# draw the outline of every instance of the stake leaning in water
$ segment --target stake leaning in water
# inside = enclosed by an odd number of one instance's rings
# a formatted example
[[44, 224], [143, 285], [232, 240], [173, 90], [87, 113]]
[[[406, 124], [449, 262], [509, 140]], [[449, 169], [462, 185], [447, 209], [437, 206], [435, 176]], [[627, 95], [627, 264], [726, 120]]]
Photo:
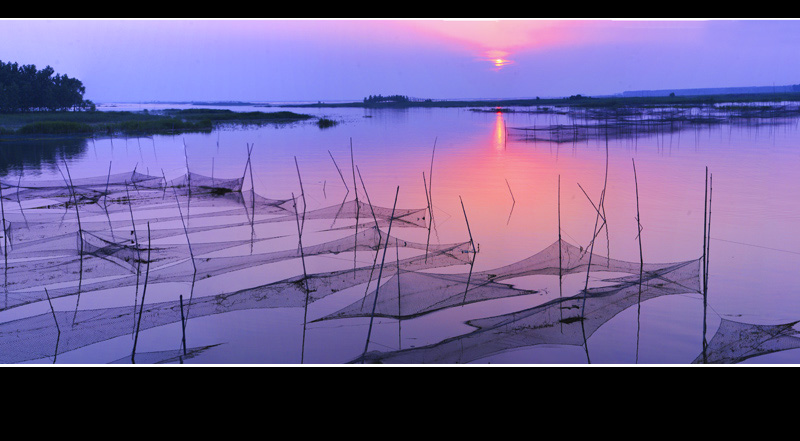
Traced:
[[145, 299], [146, 289], [149, 276], [150, 262], [150, 252], [151, 248], [150, 233], [150, 222], [147, 223], [148, 229], [148, 249], [147, 264], [145, 280], [143, 290], [143, 295], [142, 302], [140, 308], [136, 329], [133, 348], [131, 356], [131, 362], [135, 365], [135, 357], [136, 347], [138, 342], [138, 338]]
[[293, 192], [292, 195], [292, 199], [294, 203], [299, 242], [299, 246], [303, 270], [303, 278], [305, 286], [305, 295], [304, 318], [302, 339], [301, 348], [301, 365], [304, 361], [304, 349], [306, 332], [307, 322], [307, 315], [309, 299], [309, 293], [307, 272], [304, 257], [302, 241], [302, 230], [298, 213], [296, 200]]
[[399, 185], [396, 191], [396, 196], [388, 226], [386, 243], [379, 272], [372, 311], [369, 324], [368, 333], [362, 358], [366, 355], [371, 335], [375, 313], [377, 305], [381, 277], [389, 241], [392, 223], [394, 216], [397, 200], [399, 193]]

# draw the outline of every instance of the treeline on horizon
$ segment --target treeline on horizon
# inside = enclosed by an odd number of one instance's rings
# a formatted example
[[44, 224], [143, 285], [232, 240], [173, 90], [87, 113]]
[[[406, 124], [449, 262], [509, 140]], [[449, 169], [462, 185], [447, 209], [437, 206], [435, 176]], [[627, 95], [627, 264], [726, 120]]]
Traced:
[[388, 102], [395, 103], [406, 103], [411, 101], [407, 96], [401, 95], [392, 95], [388, 96], [376, 95], [368, 95], [370, 96], [363, 99], [363, 103], [368, 104], [384, 103]]
[[88, 100], [84, 100], [85, 88], [80, 80], [56, 73], [49, 65], [38, 71], [35, 65], [20, 65], [15, 62], [6, 63], [0, 60], [0, 113], [14, 113], [39, 111], [96, 110], [95, 104]]

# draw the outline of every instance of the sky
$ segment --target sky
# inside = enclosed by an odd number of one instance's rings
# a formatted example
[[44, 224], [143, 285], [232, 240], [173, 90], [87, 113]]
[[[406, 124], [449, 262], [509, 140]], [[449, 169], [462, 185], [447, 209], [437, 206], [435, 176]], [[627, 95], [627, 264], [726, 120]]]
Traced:
[[359, 100], [370, 95], [401, 95], [425, 99], [552, 97], [606, 95], [635, 90], [762, 86], [800, 84], [800, 20], [764, 20], [694, 19], [688, 20], [616, 19], [542, 20], [445, 18], [441, 19], [258, 19], [86, 19], [24, 19], [0, 20], [0, 61], [54, 68], [56, 72], [81, 80], [86, 88], [84, 97], [96, 103], [166, 101], [241, 101], [264, 102]]

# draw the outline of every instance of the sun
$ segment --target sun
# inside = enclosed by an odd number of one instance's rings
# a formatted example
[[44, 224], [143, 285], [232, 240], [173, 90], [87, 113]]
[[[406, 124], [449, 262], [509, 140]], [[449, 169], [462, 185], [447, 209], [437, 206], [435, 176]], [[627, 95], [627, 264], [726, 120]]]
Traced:
[[514, 62], [504, 57], [509, 56], [509, 52], [498, 50], [490, 50], [485, 53], [488, 60], [493, 64], [496, 69], [499, 69]]

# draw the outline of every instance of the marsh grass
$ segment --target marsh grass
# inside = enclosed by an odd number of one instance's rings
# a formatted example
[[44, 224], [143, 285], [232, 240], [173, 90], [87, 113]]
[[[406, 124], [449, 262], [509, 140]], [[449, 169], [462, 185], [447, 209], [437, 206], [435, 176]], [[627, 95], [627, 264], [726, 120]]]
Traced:
[[321, 129], [323, 129], [335, 126], [338, 124], [338, 121], [333, 120], [326, 118], [322, 117], [324, 118], [319, 118], [317, 122], [317, 126]]
[[276, 124], [296, 122], [313, 118], [313, 116], [286, 111], [272, 112], [235, 112], [225, 109], [169, 109], [161, 113], [147, 112], [30, 112], [7, 114], [0, 114], [0, 135], [10, 136], [47, 135], [114, 135], [118, 134], [133, 135], [170, 134], [196, 132], [211, 132], [217, 125], [230, 123], [245, 124]]

